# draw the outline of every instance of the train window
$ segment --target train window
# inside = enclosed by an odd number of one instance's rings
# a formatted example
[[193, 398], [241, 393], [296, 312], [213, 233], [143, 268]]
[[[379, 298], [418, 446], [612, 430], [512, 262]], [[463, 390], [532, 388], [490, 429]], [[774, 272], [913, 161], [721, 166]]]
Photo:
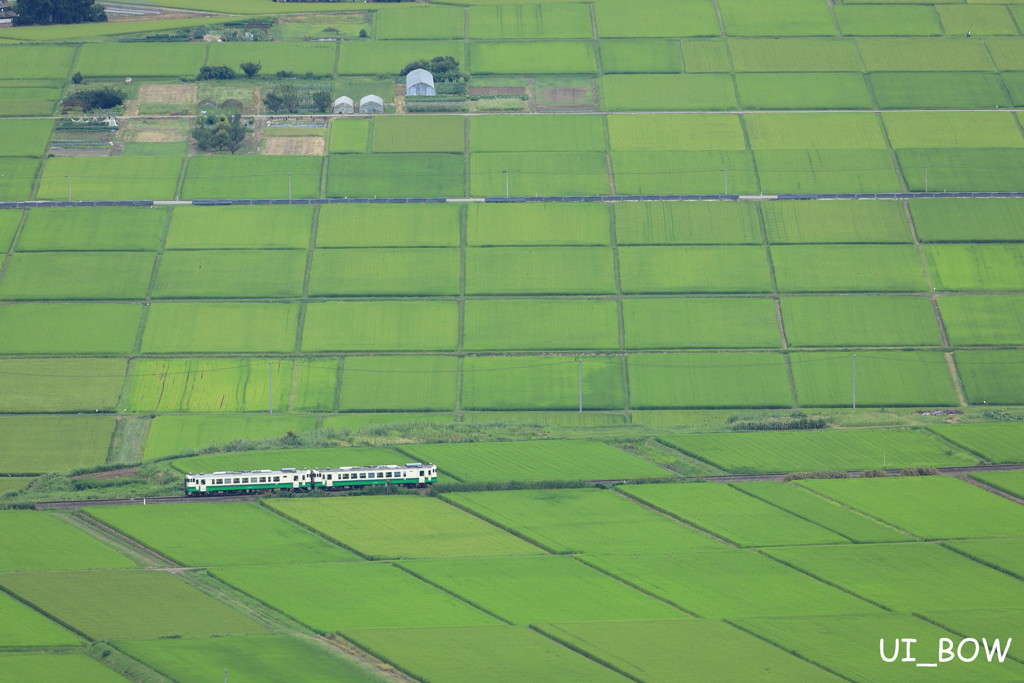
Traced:
[[216, 482], [217, 485], [223, 484], [223, 480], [219, 479], [217, 479]]
[[266, 477], [260, 477], [259, 479], [260, 483], [266, 483], [267, 479]]
[[328, 480], [332, 480], [333, 478], [333, 474], [328, 474], [327, 477]]
[[386, 477], [384, 478], [391, 478], [392, 475], [391, 472], [386, 472], [384, 476]]
[[279, 476], [275, 476], [274, 478], [273, 476], [273, 482], [275, 482], [275, 483], [280, 481], [280, 477]]
[[424, 471], [422, 470], [418, 472], [420, 477], [424, 476]]
[[364, 473], [359, 473], [359, 478], [362, 479], [366, 479], [367, 477], [367, 473], [363, 472]]
[[243, 478], [241, 483], [249, 483], [249, 478], [247, 477]]

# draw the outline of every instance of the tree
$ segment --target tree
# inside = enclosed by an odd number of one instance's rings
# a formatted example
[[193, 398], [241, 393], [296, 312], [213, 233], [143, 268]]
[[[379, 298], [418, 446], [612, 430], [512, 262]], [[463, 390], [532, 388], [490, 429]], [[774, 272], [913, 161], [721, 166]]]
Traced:
[[94, 0], [17, 0], [15, 7], [16, 17], [14, 22], [16, 26], [35, 25], [65, 24], [91, 22], [107, 22], [107, 16], [102, 6], [96, 5]]
[[284, 107], [284, 102], [282, 97], [275, 92], [272, 91], [265, 94], [262, 101], [269, 111], [277, 113]]
[[199, 119], [198, 124], [192, 131], [192, 136], [199, 148], [204, 151], [211, 151], [226, 150], [233, 154], [240, 148], [247, 132], [246, 128], [241, 121], [241, 114], [237, 112], [229, 115], [222, 114]]
[[330, 91], [317, 91], [312, 94], [312, 100], [317, 111], [324, 112], [330, 112], [333, 101]]
[[236, 78], [236, 72], [230, 66], [202, 66], [196, 80], [227, 80]]
[[417, 60], [409, 63], [401, 70], [400, 75], [405, 76], [413, 70], [421, 68], [431, 72], [434, 77], [435, 81], [456, 81], [462, 79], [458, 61], [450, 56], [438, 56], [429, 60], [423, 59]]
[[80, 71], [74, 74], [71, 79], [73, 84], [81, 84], [84, 80], [84, 78]]
[[108, 87], [96, 89], [79, 90], [70, 94], [64, 101], [64, 107], [75, 106], [81, 108], [85, 113], [94, 109], [110, 109], [122, 105], [126, 96], [125, 91]]
[[261, 63], [247, 62], [243, 62], [240, 67], [247, 77], [251, 79], [260, 71], [262, 67]]

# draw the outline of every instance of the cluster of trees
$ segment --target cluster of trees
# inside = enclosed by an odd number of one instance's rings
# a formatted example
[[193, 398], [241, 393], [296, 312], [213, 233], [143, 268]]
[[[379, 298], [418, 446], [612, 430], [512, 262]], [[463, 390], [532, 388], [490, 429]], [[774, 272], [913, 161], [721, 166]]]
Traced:
[[290, 85], [286, 85], [264, 94], [263, 103], [269, 111], [276, 113], [280, 112], [297, 113], [303, 109], [312, 109], [318, 112], [330, 112], [333, 100], [330, 90], [310, 92], [301, 91]]
[[35, 25], [68, 24], [90, 22], [104, 22], [108, 19], [103, 7], [95, 4], [95, 0], [17, 0], [14, 7], [17, 16], [14, 22], [16, 26]]
[[[237, 77], [237, 73], [232, 67], [224, 65], [217, 66], [202, 66], [195, 80], [230, 80]], [[262, 70], [262, 64], [259, 62], [242, 62], [239, 67], [246, 76], [251, 79]]]
[[204, 151], [228, 151], [233, 154], [240, 148], [248, 130], [242, 122], [240, 111], [229, 114], [209, 114], [204, 117], [200, 117], [192, 131], [192, 136], [199, 148]]
[[423, 59], [414, 61], [409, 63], [401, 70], [400, 75], [404, 77], [410, 72], [416, 69], [422, 68], [428, 71], [433, 75], [435, 82], [444, 81], [456, 81], [465, 79], [462, 73], [461, 75], [459, 64], [457, 60], [450, 56], [438, 56], [429, 60]]
[[73, 92], [64, 101], [64, 108], [77, 107], [86, 112], [96, 109], [110, 109], [122, 105], [127, 96], [124, 91], [109, 87], [92, 89], [84, 89]]

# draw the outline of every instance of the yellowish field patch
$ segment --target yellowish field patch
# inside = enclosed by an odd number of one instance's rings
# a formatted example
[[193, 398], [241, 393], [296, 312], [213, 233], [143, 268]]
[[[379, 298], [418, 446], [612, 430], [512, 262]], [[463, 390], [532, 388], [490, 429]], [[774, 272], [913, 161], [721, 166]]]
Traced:
[[323, 156], [325, 148], [325, 138], [317, 136], [308, 137], [266, 137], [260, 149], [260, 154], [273, 155]]

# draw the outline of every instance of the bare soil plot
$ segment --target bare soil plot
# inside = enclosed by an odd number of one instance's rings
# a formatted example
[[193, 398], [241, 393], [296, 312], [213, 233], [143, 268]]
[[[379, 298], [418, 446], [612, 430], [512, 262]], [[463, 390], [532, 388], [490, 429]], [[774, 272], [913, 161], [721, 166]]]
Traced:
[[325, 139], [320, 136], [312, 136], [308, 137], [271, 137], [265, 138], [260, 149], [260, 154], [273, 155], [321, 156], [323, 156], [325, 148]]

